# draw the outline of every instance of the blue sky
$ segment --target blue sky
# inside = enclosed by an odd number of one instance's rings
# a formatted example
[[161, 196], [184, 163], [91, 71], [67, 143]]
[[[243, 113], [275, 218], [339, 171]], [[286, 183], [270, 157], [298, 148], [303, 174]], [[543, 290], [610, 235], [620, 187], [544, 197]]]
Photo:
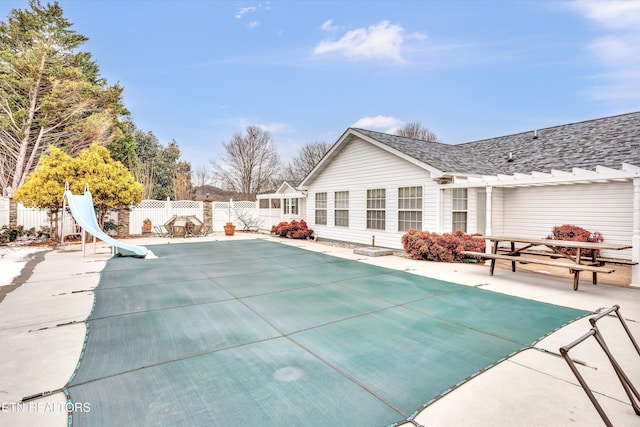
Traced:
[[[82, 49], [92, 53], [106, 80], [124, 87], [124, 101], [139, 129], [153, 132], [165, 144], [174, 138], [195, 169], [219, 158], [223, 143], [249, 125], [259, 125], [270, 132], [284, 162], [294, 156], [302, 145], [318, 141], [334, 143], [348, 127], [361, 127], [390, 133], [407, 122], [418, 121], [448, 143], [465, 142], [640, 110], [640, 1], [390, 1], [312, 1], [62, 0], [58, 1], [76, 31], [90, 38]], [[0, 14], [5, 21], [11, 8], [27, 8], [28, 1], [2, 0]]]

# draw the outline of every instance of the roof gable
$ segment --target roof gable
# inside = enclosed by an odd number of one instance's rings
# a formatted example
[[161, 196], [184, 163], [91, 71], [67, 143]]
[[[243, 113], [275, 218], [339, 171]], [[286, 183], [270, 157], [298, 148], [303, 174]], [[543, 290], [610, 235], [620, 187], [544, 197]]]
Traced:
[[297, 181], [285, 180], [278, 188], [275, 193], [275, 194], [288, 193], [293, 193], [297, 192], [296, 188], [298, 187], [298, 183]]
[[[300, 184], [299, 188], [305, 188], [327, 167], [329, 163], [334, 160], [350, 142], [357, 138], [363, 140], [407, 161], [416, 165], [430, 172], [434, 176], [438, 176], [442, 175], [442, 171], [402, 150], [402, 148], [393, 144], [383, 142], [388, 137], [403, 138], [396, 136], [355, 128], [348, 128], [338, 140], [312, 170], [303, 180]], [[417, 142], [409, 138], [404, 138], [408, 141]]]

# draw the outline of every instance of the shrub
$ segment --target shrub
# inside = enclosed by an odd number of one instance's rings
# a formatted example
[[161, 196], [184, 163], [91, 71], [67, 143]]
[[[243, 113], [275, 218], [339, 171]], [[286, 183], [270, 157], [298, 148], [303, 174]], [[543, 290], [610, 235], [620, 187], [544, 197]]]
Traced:
[[451, 234], [445, 233], [441, 235], [432, 232], [422, 231], [415, 229], [410, 229], [407, 233], [402, 236], [402, 243], [406, 253], [410, 254], [413, 259], [446, 262], [461, 262], [468, 256], [463, 256], [460, 252], [465, 251], [485, 252], [485, 241], [481, 239], [476, 239], [473, 237], [481, 234], [466, 234], [460, 231]]
[[6, 244], [18, 241], [25, 243], [38, 240], [39, 241], [50, 239], [50, 227], [42, 227], [38, 230], [34, 227], [26, 229], [22, 226], [10, 226], [6, 225], [1, 227], [0, 228], [0, 244]]
[[291, 223], [283, 222], [273, 226], [270, 233], [283, 237], [297, 239], [305, 239], [309, 238], [313, 235], [314, 231], [308, 228], [307, 223], [303, 220], [297, 221], [292, 219]]
[[104, 224], [103, 229], [106, 233], [110, 235], [114, 235], [117, 234], [118, 228], [118, 226], [114, 221], [110, 220], [106, 220]]
[[[598, 232], [591, 233], [590, 231], [578, 226], [567, 224], [554, 227], [551, 235], [547, 236], [547, 239], [575, 241], [582, 242], [591, 242], [600, 243], [604, 241], [602, 234]], [[576, 248], [562, 248], [561, 251], [566, 254], [574, 256], [578, 253]], [[581, 255], [588, 256], [592, 256], [594, 255], [592, 250], [586, 250], [581, 250]], [[598, 250], [596, 250], [595, 255], [596, 257], [600, 255]]]

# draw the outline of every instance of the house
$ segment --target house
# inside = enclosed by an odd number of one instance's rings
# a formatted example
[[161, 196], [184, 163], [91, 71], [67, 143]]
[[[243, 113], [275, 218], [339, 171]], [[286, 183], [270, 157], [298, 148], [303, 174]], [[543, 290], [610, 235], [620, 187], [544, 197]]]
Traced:
[[[640, 111], [456, 145], [428, 142], [356, 128], [348, 128], [324, 157], [294, 190], [299, 216], [304, 218], [321, 238], [369, 245], [375, 235], [375, 245], [398, 249], [402, 248], [401, 237], [408, 229], [414, 228], [441, 233], [461, 230], [470, 233], [546, 237], [556, 225], [571, 224], [602, 233], [607, 243], [633, 244], [633, 249], [608, 255], [640, 261]], [[633, 273], [634, 283], [640, 284], [640, 269], [635, 265]]]
[[283, 221], [289, 222], [292, 220], [304, 219], [306, 210], [306, 193], [296, 189], [300, 182], [289, 180], [282, 183], [275, 193], [257, 195], [258, 209], [260, 214], [259, 219], [262, 224], [262, 228], [269, 229], [271, 226]]

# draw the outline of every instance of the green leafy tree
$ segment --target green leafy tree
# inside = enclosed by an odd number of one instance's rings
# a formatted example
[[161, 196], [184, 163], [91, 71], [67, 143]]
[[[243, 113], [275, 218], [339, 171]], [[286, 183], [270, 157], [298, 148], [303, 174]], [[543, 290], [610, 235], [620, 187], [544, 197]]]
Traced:
[[52, 236], [60, 236], [57, 226], [60, 212], [63, 206], [63, 193], [66, 181], [70, 184], [70, 190], [75, 194], [82, 194], [86, 183], [92, 195], [99, 225], [104, 227], [104, 219], [109, 210], [125, 205], [138, 203], [142, 200], [143, 188], [142, 184], [136, 182], [133, 176], [122, 163], [112, 159], [107, 149], [97, 144], [93, 144], [88, 148], [84, 150], [75, 158], [65, 153], [55, 146], [51, 146], [48, 152], [41, 157], [39, 165], [27, 178], [24, 184], [16, 190], [15, 199], [22, 202], [26, 207], [36, 207], [50, 210]]
[[63, 194], [65, 186], [65, 182], [69, 182], [74, 177], [73, 160], [70, 156], [54, 146], [52, 146], [47, 154], [43, 155], [40, 160], [38, 168], [31, 173], [25, 183], [15, 191], [14, 199], [21, 202], [27, 207], [37, 207], [43, 209], [47, 209], [49, 213], [51, 236], [52, 238], [59, 235], [58, 227], [59, 217], [59, 213], [63, 206]]
[[100, 76], [98, 66], [92, 61], [91, 54], [77, 50], [88, 38], [71, 30], [71, 23], [63, 17], [63, 12], [57, 2], [43, 6], [39, 0], [29, 0], [29, 9], [15, 9], [10, 12], [7, 22], [0, 22], [0, 186], [16, 188], [23, 184], [27, 176], [35, 167], [41, 157], [51, 145], [63, 148], [67, 153], [74, 155], [94, 142], [106, 145], [122, 137], [122, 130], [118, 125], [119, 115], [127, 113], [121, 102], [122, 88], [117, 85], [109, 86]]
[[134, 177], [122, 163], [111, 158], [109, 151], [104, 147], [97, 144], [92, 144], [89, 149], [82, 150], [77, 158], [72, 159], [75, 173], [74, 179], [71, 183], [70, 188], [74, 194], [83, 193], [85, 184], [87, 184], [92, 195], [99, 225], [103, 228], [106, 215], [110, 210], [126, 205], [139, 203], [142, 199], [143, 193], [143, 185], [136, 181]]
[[123, 164], [135, 175], [137, 170], [139, 167], [139, 161], [136, 152], [136, 147], [137, 145], [134, 133], [135, 125], [129, 115], [123, 117], [117, 124], [120, 136], [112, 140], [112, 142], [106, 145], [113, 159], [119, 161]]
[[137, 176], [139, 181], [145, 185], [144, 197], [148, 199], [164, 200], [168, 197], [175, 199], [192, 199], [194, 194], [191, 178], [191, 164], [180, 160], [181, 151], [176, 141], [172, 140], [166, 147], [161, 144], [156, 136], [151, 132], [144, 132], [140, 130], [134, 132], [136, 143], [136, 153], [138, 161]]

